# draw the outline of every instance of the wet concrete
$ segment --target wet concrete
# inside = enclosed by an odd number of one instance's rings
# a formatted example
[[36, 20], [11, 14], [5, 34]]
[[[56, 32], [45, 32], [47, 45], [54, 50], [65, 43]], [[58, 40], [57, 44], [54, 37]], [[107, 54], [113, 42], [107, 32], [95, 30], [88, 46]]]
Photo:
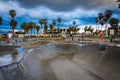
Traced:
[[[24, 56], [20, 63], [14, 65], [9, 68], [10, 67], [5, 67], [5, 70], [4, 67], [0, 68], [0, 80], [119, 80], [120, 73], [119, 69], [120, 63], [119, 64], [120, 58], [119, 53], [120, 49], [119, 47], [115, 47], [107, 46], [105, 50], [105, 51], [99, 49], [100, 46], [97, 44], [91, 44], [82, 46], [77, 44], [70, 44], [66, 43], [58, 44], [53, 43], [49, 44], [43, 45], [42, 46], [29, 49], [28, 50], [26, 55], [24, 55]], [[6, 75], [4, 74], [9, 74], [12, 73], [11, 75]], [[112, 52], [110, 51], [111, 49], [112, 51]], [[112, 58], [111, 56], [112, 54]]]
[[22, 58], [25, 53], [25, 49], [22, 48], [17, 46], [16, 48], [16, 46], [4, 45], [5, 46], [0, 46], [0, 67], [7, 65], [9, 65], [13, 63], [19, 62]]

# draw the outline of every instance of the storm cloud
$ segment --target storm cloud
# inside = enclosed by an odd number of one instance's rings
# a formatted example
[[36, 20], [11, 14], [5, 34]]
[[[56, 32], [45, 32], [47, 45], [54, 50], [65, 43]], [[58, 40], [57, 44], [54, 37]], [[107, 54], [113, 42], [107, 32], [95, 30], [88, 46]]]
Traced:
[[79, 7], [86, 9], [96, 9], [94, 8], [98, 9], [101, 9], [106, 7], [107, 8], [113, 8], [117, 6], [116, 4], [115, 6], [116, 2], [115, 0], [17, 0], [20, 4], [22, 6], [26, 8], [31, 8], [41, 6], [46, 6], [52, 9], [59, 11], [67, 11], [72, 10]]
[[0, 26], [0, 29], [8, 29], [10, 28], [9, 23], [11, 19], [10, 15], [9, 14], [9, 10], [13, 9], [16, 10], [16, 14], [17, 13], [15, 18], [18, 22], [17, 30], [18, 29], [20, 29], [21, 24], [24, 22], [28, 22], [32, 21], [37, 23], [39, 26], [39, 19], [43, 18], [47, 18], [49, 22], [48, 21], [48, 25], [51, 24], [52, 20], [57, 19], [59, 16], [62, 20], [61, 24], [60, 24], [62, 28], [71, 26], [73, 25], [72, 22], [75, 21], [76, 21], [78, 26], [81, 27], [81, 26], [83, 27], [87, 25], [93, 25], [95, 27], [96, 25], [95, 20], [94, 20], [100, 12], [104, 13], [106, 9], [110, 9], [113, 10], [113, 17], [120, 19], [119, 12], [120, 14], [120, 10], [118, 8], [118, 4], [117, 6], [116, 0], [0, 0], [0, 16], [4, 17], [3, 18], [3, 23], [1, 28]]

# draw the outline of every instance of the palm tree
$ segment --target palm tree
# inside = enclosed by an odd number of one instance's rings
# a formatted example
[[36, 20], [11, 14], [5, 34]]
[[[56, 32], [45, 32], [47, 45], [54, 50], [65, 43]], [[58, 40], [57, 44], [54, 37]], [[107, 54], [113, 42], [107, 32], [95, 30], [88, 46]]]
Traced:
[[45, 24], [44, 28], [45, 34], [47, 32], [48, 28], [47, 24]]
[[76, 21], [73, 21], [73, 25], [75, 26], [76, 25]]
[[34, 22], [30, 22], [29, 21], [28, 26], [31, 32], [31, 37], [32, 35], [32, 31], [34, 27]]
[[57, 31], [59, 34], [60, 32], [60, 28], [58, 26]]
[[54, 35], [55, 33], [56, 35], [57, 30], [55, 27], [53, 30]]
[[119, 20], [115, 18], [111, 18], [109, 21], [109, 25], [110, 24], [112, 28], [117, 28], [118, 26]]
[[43, 19], [40, 19], [39, 22], [41, 26], [41, 30], [42, 29], [43, 21]]
[[50, 28], [51, 34], [53, 31], [54, 26], [51, 24], [50, 23]]
[[74, 30], [72, 26], [69, 27], [70, 32], [73, 32]]
[[53, 24], [50, 24], [50, 30], [53, 35], [53, 31], [54, 27]]
[[21, 27], [25, 32], [26, 33], [28, 34], [29, 29], [28, 24], [29, 23], [23, 22], [21, 26]]
[[[56, 20], [53, 20], [52, 22], [53, 28], [55, 28], [56, 22]], [[54, 31], [55, 31], [55, 30], [54, 29]], [[52, 33], [53, 35], [53, 32]]]
[[14, 30], [17, 26], [17, 21], [13, 19], [12, 19], [10, 23], [11, 28], [12, 26], [13, 38], [14, 36]]
[[44, 24], [44, 28], [47, 24], [47, 19], [45, 18], [41, 21], [44, 21], [42, 23]]
[[118, 4], [118, 8], [120, 8], [120, 0], [117, 0]]
[[[0, 17], [0, 26], [2, 23], [2, 17]], [[0, 38], [1, 40], [3, 39], [1, 38]]]
[[101, 30], [102, 32], [102, 28], [105, 23], [103, 19], [100, 21], [101, 26]]
[[52, 23], [53, 26], [57, 25], [56, 24], [56, 20], [53, 20]]
[[90, 26], [86, 28], [86, 30], [91, 32], [91, 34], [92, 34], [94, 30], [91, 25]]
[[3, 20], [1, 16], [0, 19], [0, 25], [1, 25]]
[[45, 17], [43, 20], [43, 24], [46, 25], [47, 23], [47, 19]]
[[94, 28], [91, 27], [89, 31], [92, 33], [90, 34], [93, 34]]
[[100, 25], [101, 23], [101, 30], [102, 32], [102, 28], [104, 24], [104, 19], [103, 21], [104, 16], [103, 13], [99, 13], [98, 16], [99, 21], [98, 19], [99, 23]]
[[80, 28], [75, 29], [77, 30], [78, 33], [80, 29]]
[[76, 27], [78, 27], [74, 25], [76, 25], [76, 21], [73, 21], [73, 25], [72, 29], [73, 27], [73, 32], [76, 33]]
[[85, 26], [84, 30], [86, 34], [87, 29], [88, 31], [88, 26]]
[[33, 22], [33, 23], [34, 35], [35, 37], [35, 35], [36, 31], [35, 33], [36, 29], [36, 23]]
[[14, 29], [15, 29], [17, 25], [17, 21], [15, 20], [14, 19], [15, 15], [16, 17], [16, 11], [15, 10], [11, 10], [10, 9], [9, 14], [12, 18], [11, 22], [10, 23], [11, 28], [12, 26], [13, 38], [14, 36]]
[[111, 18], [109, 21], [110, 26], [111, 24], [111, 29], [112, 27], [115, 31], [115, 35], [118, 31], [119, 26], [118, 23], [119, 25], [119, 20], [115, 18]]
[[60, 27], [60, 32], [61, 34], [62, 30]]
[[96, 27], [96, 32], [97, 30], [97, 24], [99, 27], [98, 22], [99, 22], [97, 17], [96, 19], [95, 17]]
[[68, 27], [67, 32], [69, 35], [70, 33], [70, 29]]
[[73, 28], [73, 32], [76, 33], [77, 32], [77, 28], [75, 27], [71, 27]]
[[16, 15], [16, 11], [14, 10], [10, 10], [9, 13], [10, 16], [14, 19], [14, 18]]
[[[60, 24], [62, 20], [60, 19], [62, 18], [57, 18], [57, 22]], [[59, 30], [58, 28], [58, 32], [59, 34]], [[58, 27], [59, 29], [59, 26]]]
[[57, 18], [57, 22], [60, 23], [61, 23], [62, 19], [61, 21], [61, 18]]
[[99, 21], [100, 20], [104, 17], [103, 13], [99, 13], [98, 16]]
[[112, 11], [110, 10], [106, 10], [105, 13], [104, 20], [106, 24], [106, 26], [105, 30], [107, 30], [107, 25], [112, 15]]
[[91, 24], [87, 29], [87, 31], [91, 31]]
[[38, 35], [38, 33], [40, 29], [40, 26], [36, 25], [38, 26], [35, 27], [37, 32], [37, 37]]

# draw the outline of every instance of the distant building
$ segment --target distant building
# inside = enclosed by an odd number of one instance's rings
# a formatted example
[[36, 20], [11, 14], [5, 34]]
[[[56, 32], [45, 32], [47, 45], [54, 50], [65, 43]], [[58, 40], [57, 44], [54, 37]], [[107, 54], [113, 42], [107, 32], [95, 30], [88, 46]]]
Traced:
[[8, 33], [8, 38], [11, 39], [12, 37], [12, 33]]
[[15, 36], [19, 38], [24, 38], [26, 35], [24, 31], [22, 30], [16, 30], [15, 32]]

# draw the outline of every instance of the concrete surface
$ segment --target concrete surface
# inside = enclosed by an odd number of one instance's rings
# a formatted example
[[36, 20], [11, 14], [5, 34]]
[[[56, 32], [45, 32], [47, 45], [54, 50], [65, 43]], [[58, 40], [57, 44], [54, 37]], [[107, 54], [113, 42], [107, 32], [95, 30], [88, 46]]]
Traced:
[[[63, 43], [59, 44], [51, 43], [52, 44], [48, 44], [33, 48], [29, 49], [28, 49], [27, 53], [23, 58], [21, 62], [16, 66], [12, 66], [12, 68], [8, 69], [9, 68], [5, 69], [1, 68], [0, 71], [0, 79], [7, 80], [48, 80], [120, 80], [119, 75], [120, 77], [120, 72], [119, 68], [120, 64], [120, 56], [119, 51], [120, 53], [120, 49], [119, 47], [109, 46], [106, 47], [105, 51], [101, 50], [100, 51], [100, 46], [97, 44], [91, 44], [82, 46], [77, 44], [73, 44]], [[5, 74], [12, 70], [14, 74], [4, 76], [3, 74]]]

